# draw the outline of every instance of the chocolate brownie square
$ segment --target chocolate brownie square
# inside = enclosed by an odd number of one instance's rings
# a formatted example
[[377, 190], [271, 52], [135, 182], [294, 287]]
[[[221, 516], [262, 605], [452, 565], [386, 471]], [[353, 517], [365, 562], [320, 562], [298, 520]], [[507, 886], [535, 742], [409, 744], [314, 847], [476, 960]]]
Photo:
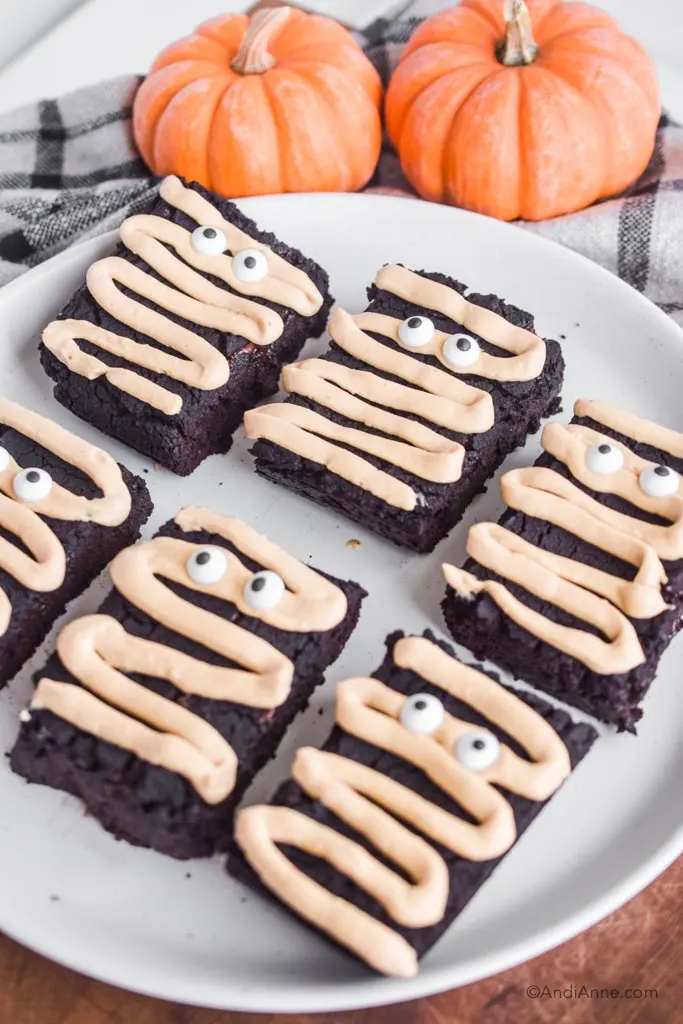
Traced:
[[683, 623], [683, 500], [679, 474], [683, 472], [683, 436], [605, 403], [580, 400], [570, 425], [552, 424], [545, 428], [542, 441], [545, 451], [533, 467], [513, 471], [501, 478], [503, 496], [510, 507], [498, 524], [475, 524], [468, 537], [469, 560], [462, 570], [445, 566], [449, 587], [442, 607], [452, 635], [478, 657], [489, 659], [524, 680], [620, 729], [633, 730], [642, 713], [640, 706], [655, 675], [659, 659]]
[[245, 410], [277, 390], [281, 367], [296, 357], [307, 339], [323, 332], [332, 300], [327, 273], [307, 256], [259, 228], [231, 202], [199, 186], [170, 176], [161, 183], [160, 192], [147, 211], [124, 220], [115, 253], [97, 261], [88, 269], [86, 281], [44, 332], [40, 350], [43, 367], [55, 383], [55, 398], [75, 414], [176, 473], [186, 476], [209, 455], [227, 451]]
[[0, 687], [4, 686], [32, 655], [69, 602], [86, 589], [118, 551], [135, 541], [152, 510], [152, 503], [145, 483], [113, 460], [106, 452], [84, 441], [53, 422], [6, 399], [0, 397]]
[[254, 409], [245, 415], [246, 435], [257, 440], [252, 450], [259, 474], [336, 510], [398, 544], [419, 552], [429, 552], [452, 528], [507, 455], [539, 428], [542, 418], [557, 410], [565, 366], [558, 342], [541, 340], [534, 332], [534, 316], [493, 295], [468, 294], [463, 284], [443, 274], [411, 271], [401, 266], [384, 266], [369, 291], [370, 304], [364, 313], [353, 317], [337, 308], [330, 321], [331, 348], [319, 359], [309, 359], [284, 369], [285, 403]]
[[419, 960], [445, 932], [592, 745], [598, 734], [589, 724], [575, 724], [567, 712], [555, 708], [535, 696], [503, 687], [495, 676], [456, 660], [451, 649], [428, 632], [422, 637], [389, 636], [385, 661], [371, 678], [349, 679], [337, 688], [336, 725], [322, 749], [300, 748], [293, 764], [293, 778], [279, 789], [271, 804], [243, 808], [238, 815], [227, 871], [257, 891], [279, 898], [314, 927], [378, 971], [399, 977], [417, 974]]
[[238, 519], [198, 508], [185, 508], [152, 539], [122, 552], [110, 565], [114, 587], [97, 614], [71, 622], [59, 635], [56, 653], [36, 676], [37, 688], [11, 756], [12, 769], [30, 780], [80, 796], [90, 813], [117, 837], [181, 859], [210, 855], [229, 834], [234, 809], [256, 773], [274, 753], [293, 717], [306, 707], [328, 666], [339, 656], [357, 622], [364, 591], [355, 583], [337, 580], [304, 565]]

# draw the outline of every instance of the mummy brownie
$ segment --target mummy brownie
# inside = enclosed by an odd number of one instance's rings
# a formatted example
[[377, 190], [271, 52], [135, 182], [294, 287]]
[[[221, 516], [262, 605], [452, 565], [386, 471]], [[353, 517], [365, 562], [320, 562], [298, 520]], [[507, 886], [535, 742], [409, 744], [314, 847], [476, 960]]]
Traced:
[[122, 551], [110, 566], [114, 588], [97, 613], [71, 622], [59, 634], [56, 653], [36, 676], [37, 688], [10, 759], [13, 770], [30, 780], [79, 795], [92, 815], [119, 838], [180, 858], [210, 855], [229, 832], [234, 807], [256, 773], [272, 755], [294, 716], [305, 707], [328, 666], [337, 658], [355, 626], [364, 592], [357, 584], [334, 579], [304, 565], [239, 520], [200, 508], [186, 508], [153, 539]]
[[327, 354], [285, 367], [283, 377], [288, 400], [252, 410], [245, 415], [245, 432], [258, 443], [252, 448], [258, 473], [339, 511], [397, 543], [421, 552], [430, 551], [458, 520], [504, 458], [556, 408], [563, 375], [563, 360], [558, 344], [533, 334], [533, 317], [493, 296], [465, 295], [463, 285], [442, 275], [413, 272], [401, 266], [383, 266], [370, 290], [371, 302], [366, 312], [353, 317], [337, 308], [329, 324], [332, 344]]
[[462, 569], [444, 566], [449, 589], [442, 608], [453, 636], [480, 657], [486, 657], [534, 685], [622, 729], [632, 729], [642, 714], [639, 706], [652, 681], [661, 655], [683, 622], [683, 501], [679, 473], [683, 471], [683, 436], [605, 403], [585, 400], [577, 402], [571, 425], [548, 424], [542, 438], [544, 453], [534, 466], [504, 474], [500, 487], [510, 509], [497, 524], [479, 523], [470, 530], [467, 547], [470, 560]]
[[209, 454], [227, 451], [245, 410], [276, 390], [281, 366], [297, 356], [304, 342], [324, 329], [331, 300], [326, 272], [300, 252], [260, 230], [230, 202], [173, 176], [161, 183], [160, 194], [147, 212], [130, 217], [120, 227], [120, 243], [114, 254], [99, 260], [89, 268], [85, 283], [43, 334], [41, 357], [45, 370], [55, 382], [55, 397], [72, 412], [177, 473], [187, 475]]
[[574, 724], [569, 715], [530, 695], [504, 688], [495, 678], [456, 660], [451, 650], [428, 633], [421, 637], [405, 637], [398, 632], [387, 639], [387, 658], [373, 677], [348, 679], [337, 687], [335, 728], [321, 750], [303, 746], [295, 755], [292, 780], [282, 786], [270, 804], [243, 808], [236, 819], [235, 845], [228, 860], [228, 872], [255, 888], [277, 898], [327, 936], [378, 972], [406, 978], [417, 973], [419, 960], [444, 933], [593, 744], [597, 734], [589, 724]]
[[9, 681], [35, 650], [70, 600], [83, 591], [120, 549], [136, 540], [153, 507], [144, 482], [117, 464], [106, 452], [84, 441], [53, 422], [6, 399], [0, 397], [0, 687]]

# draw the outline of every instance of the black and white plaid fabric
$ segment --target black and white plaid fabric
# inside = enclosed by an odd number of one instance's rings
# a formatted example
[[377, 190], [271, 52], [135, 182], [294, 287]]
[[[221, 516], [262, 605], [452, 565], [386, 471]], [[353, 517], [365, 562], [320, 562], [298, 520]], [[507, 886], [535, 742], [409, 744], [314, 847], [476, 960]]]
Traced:
[[74, 243], [118, 226], [127, 214], [145, 206], [157, 184], [138, 155], [131, 134], [131, 104], [140, 79], [127, 75], [65, 96], [58, 100], [46, 100], [0, 116], [0, 285]]
[[[131, 131], [131, 104], [140, 79], [131, 76], [105, 82], [55, 100], [49, 100], [0, 116], [0, 285], [73, 243], [107, 231], [146, 204], [157, 184], [136, 153]], [[600, 263], [658, 304], [683, 326], [683, 129], [663, 119], [650, 167], [627, 194], [572, 215], [521, 226], [563, 244]], [[399, 59], [404, 45], [422, 18], [447, 5], [441, 0], [402, 0], [391, 19], [377, 21], [365, 31], [367, 51], [386, 82]], [[386, 144], [372, 185], [409, 191], [396, 156]]]

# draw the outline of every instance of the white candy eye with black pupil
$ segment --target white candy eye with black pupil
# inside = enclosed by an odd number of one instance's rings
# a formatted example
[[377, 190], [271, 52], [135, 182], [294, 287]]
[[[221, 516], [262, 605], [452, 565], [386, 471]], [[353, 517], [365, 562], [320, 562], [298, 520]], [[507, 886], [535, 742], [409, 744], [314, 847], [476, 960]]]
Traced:
[[455, 755], [457, 759], [466, 769], [477, 772], [486, 770], [494, 765], [500, 757], [500, 742], [494, 734], [484, 729], [465, 732], [455, 743]]
[[4, 472], [8, 467], [11, 461], [9, 452], [4, 447], [0, 446], [0, 472]]
[[587, 448], [585, 459], [587, 468], [592, 472], [602, 475], [606, 475], [615, 473], [622, 469], [624, 464], [624, 455], [622, 449], [615, 445], [604, 442]]
[[462, 368], [470, 366], [477, 362], [481, 351], [478, 342], [470, 336], [465, 334], [455, 334], [449, 336], [445, 341], [443, 347], [443, 356], [447, 363], [456, 368]]
[[222, 230], [209, 226], [200, 226], [193, 231], [191, 237], [191, 243], [194, 249], [201, 255], [210, 256], [220, 255], [226, 251], [228, 245], [226, 237]]
[[243, 592], [246, 603], [251, 607], [258, 610], [269, 610], [276, 606], [283, 598], [286, 588], [283, 580], [278, 574], [270, 570], [263, 570], [253, 575], [246, 584]]
[[429, 318], [420, 316], [412, 316], [401, 323], [398, 330], [398, 337], [403, 344], [408, 347], [420, 347], [428, 344], [432, 341], [435, 331], [433, 323]]
[[212, 585], [220, 581], [226, 574], [228, 567], [228, 561], [225, 553], [221, 548], [213, 546], [207, 546], [195, 550], [187, 560], [186, 567], [188, 574], [193, 581], [204, 586]]
[[421, 735], [431, 735], [441, 727], [445, 714], [443, 705], [437, 697], [423, 692], [407, 697], [400, 709], [400, 722], [408, 731]]
[[16, 497], [25, 502], [35, 502], [43, 500], [50, 494], [53, 484], [50, 474], [44, 470], [36, 468], [28, 468], [18, 473], [13, 479], [13, 489]]
[[640, 474], [639, 483], [643, 492], [649, 496], [659, 498], [670, 497], [678, 492], [680, 483], [680, 477], [674, 470], [662, 465], [646, 467]]
[[243, 282], [252, 282], [262, 280], [268, 273], [268, 262], [266, 256], [260, 250], [252, 249], [245, 249], [235, 255], [232, 261], [232, 269], [237, 279]]

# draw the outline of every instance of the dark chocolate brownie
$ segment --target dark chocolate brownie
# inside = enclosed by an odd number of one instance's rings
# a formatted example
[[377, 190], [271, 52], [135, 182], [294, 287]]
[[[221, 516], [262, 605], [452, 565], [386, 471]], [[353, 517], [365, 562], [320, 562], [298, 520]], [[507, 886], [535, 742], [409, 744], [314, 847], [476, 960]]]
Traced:
[[[323, 297], [322, 306], [314, 316], [303, 316], [294, 310], [253, 295], [254, 301], [279, 313], [285, 326], [280, 338], [268, 345], [256, 345], [235, 334], [231, 334], [186, 320], [164, 309], [163, 314], [170, 320], [198, 334], [229, 360], [229, 381], [213, 390], [202, 390], [143, 368], [86, 341], [77, 342], [80, 349], [110, 366], [132, 370], [139, 376], [153, 381], [183, 399], [181, 411], [170, 416], [111, 384], [103, 375], [92, 381], [74, 372], [41, 342], [40, 355], [44, 369], [55, 382], [54, 397], [73, 413], [180, 475], [190, 474], [207, 456], [228, 451], [245, 410], [276, 391], [282, 365], [296, 358], [307, 339], [323, 333], [332, 301], [327, 272], [304, 254], [261, 229], [234, 204], [191, 181], [188, 186], [213, 204], [226, 220], [309, 276]], [[100, 307], [83, 284], [60, 313], [58, 319], [85, 320], [117, 334], [155, 348], [164, 348], [151, 338], [126, 326]], [[198, 225], [182, 212], [159, 197], [143, 212], [164, 218], [192, 232]], [[164, 280], [141, 258], [120, 242], [113, 253], [157, 280]], [[203, 278], [225, 291], [243, 295], [218, 278], [202, 271]], [[145, 306], [160, 308], [121, 285], [118, 290]]]
[[[215, 614], [282, 651], [294, 665], [294, 676], [288, 698], [278, 707], [264, 709], [187, 694], [165, 680], [134, 672], [130, 677], [209, 722], [232, 747], [239, 762], [234, 790], [220, 803], [208, 804], [184, 776], [149, 763], [123, 748], [97, 739], [46, 709], [30, 711], [30, 720], [24, 722], [10, 759], [13, 770], [31, 781], [68, 791], [82, 799], [90, 813], [118, 838], [182, 859], [211, 855], [229, 834], [234, 809], [256, 773], [272, 757], [294, 717], [307, 706], [313, 691], [323, 680], [324, 670], [337, 659], [356, 625], [365, 591], [354, 582], [340, 581], [321, 573], [347, 596], [346, 616], [333, 628], [322, 632], [298, 632], [276, 628], [257, 617], [244, 614], [235, 604], [164, 579], [170, 589], [191, 604]], [[211, 665], [239, 667], [218, 653], [164, 626], [134, 605], [115, 589], [100, 607], [100, 614], [111, 616], [130, 634], [175, 649]], [[161, 529], [158, 536], [177, 538], [201, 545], [216, 545], [236, 554], [249, 571], [258, 572], [263, 568], [220, 535], [204, 532], [185, 532], [173, 520]], [[35, 677], [82, 684], [64, 667], [56, 653]]]
[[[644, 662], [628, 671], [609, 675], [598, 673], [576, 658], [553, 647], [517, 624], [485, 592], [466, 599], [449, 587], [442, 606], [446, 624], [453, 637], [480, 658], [486, 658], [534, 686], [623, 730], [633, 731], [642, 714], [641, 704], [654, 678], [661, 655], [683, 624], [683, 558], [675, 561], [662, 560], [669, 580], [660, 588], [668, 609], [652, 618], [631, 619], [644, 654]], [[632, 580], [636, 573], [635, 567], [555, 525], [509, 508], [499, 521], [502, 526], [540, 548], [593, 567], [625, 580]], [[499, 581], [519, 600], [551, 621], [601, 636], [592, 625], [539, 598], [470, 558], [463, 568], [479, 579]], [[566, 464], [545, 451], [534, 465], [552, 469], [601, 504], [635, 519], [669, 527], [669, 521], [643, 511], [615, 494], [595, 492], [574, 477]], [[575, 416], [571, 421], [618, 441], [645, 461], [664, 464], [683, 474], [683, 459], [639, 441], [587, 416]]]
[[[55, 620], [65, 611], [66, 605], [83, 591], [119, 551], [135, 541], [152, 511], [152, 502], [144, 481], [120, 466], [124, 483], [131, 495], [131, 509], [126, 519], [118, 525], [110, 526], [94, 522], [65, 520], [42, 514], [40, 518], [45, 522], [63, 547], [66, 557], [66, 574], [63, 582], [57, 589], [40, 592], [27, 588], [4, 568], [0, 568], [0, 591], [4, 592], [11, 605], [11, 616], [7, 630], [0, 639], [0, 687], [5, 685], [31, 656], [47, 634]], [[10, 454], [23, 470], [38, 469], [48, 472], [53, 481], [74, 495], [90, 499], [99, 497], [102, 493], [88, 476], [30, 438], [7, 426], [0, 426], [0, 447]], [[0, 525], [0, 537], [26, 554], [30, 553], [18, 536]]]
[[[455, 853], [426, 836], [446, 863], [449, 881], [448, 899], [443, 919], [431, 926], [419, 928], [400, 926], [374, 898], [326, 861], [310, 855], [289, 844], [278, 847], [296, 867], [341, 900], [347, 901], [386, 925], [405, 939], [421, 958], [449, 927], [503, 859], [504, 854], [489, 860], [473, 861]], [[474, 819], [414, 764], [388, 751], [356, 737], [335, 726], [322, 749], [368, 766], [411, 790], [458, 818], [473, 823]], [[437, 698], [451, 715], [493, 734], [521, 757], [529, 761], [529, 756], [513, 735], [509, 735], [468, 704], [433, 685], [410, 669], [398, 667], [393, 658], [394, 647], [404, 634], [397, 632], [388, 637], [386, 658], [374, 676], [399, 693], [407, 696], [428, 694]], [[385, 859], [365, 837], [341, 820], [321, 802], [308, 796], [294, 780], [282, 784], [271, 803], [291, 808], [347, 836], [370, 852], [377, 860], [396, 871], [398, 865]], [[512, 691], [542, 717], [563, 741], [573, 770], [589, 751], [598, 735], [588, 723], [574, 723], [567, 712], [554, 708], [534, 695]], [[517, 836], [522, 835], [546, 804], [521, 797], [499, 785], [495, 785], [513, 810]], [[233, 843], [227, 865], [229, 873], [260, 893], [272, 897], [269, 891], [247, 862], [240, 849]], [[453, 657], [453, 650], [427, 630], [423, 636]], [[498, 682], [496, 675], [488, 672], [490, 678]]]
[[[360, 453], [367, 462], [409, 485], [419, 495], [415, 508], [409, 511], [393, 505], [326, 469], [326, 467], [261, 437], [252, 448], [259, 474], [317, 502], [333, 508], [395, 543], [419, 552], [430, 552], [460, 519], [474, 498], [486, 489], [487, 482], [510, 452], [525, 443], [527, 435], [538, 430], [543, 418], [559, 410], [564, 363], [558, 342], [549, 339], [546, 343], [546, 363], [540, 376], [527, 382], [499, 382], [467, 372], [458, 373], [458, 379], [492, 396], [495, 413], [494, 427], [484, 432], [467, 434], [436, 427], [437, 433], [464, 446], [466, 451], [461, 477], [456, 483], [440, 484], [422, 479], [371, 454]], [[368, 291], [370, 303], [366, 311], [388, 315], [402, 321], [415, 316], [429, 316], [436, 329], [451, 334], [463, 330], [458, 323], [437, 311], [418, 306], [372, 284]], [[463, 284], [443, 274], [418, 271], [421, 276], [459, 291], [471, 302], [491, 310], [517, 326], [534, 331], [534, 316], [494, 295], [469, 294]], [[316, 411], [335, 423], [356, 428], [362, 425], [297, 394], [288, 397], [287, 402]], [[322, 359], [355, 369], [368, 370], [367, 366], [332, 342]], [[483, 352], [504, 358], [511, 355], [468, 330]], [[423, 363], [440, 366], [432, 357], [412, 348], [409, 355]], [[396, 343], [383, 335], [368, 331], [373, 339], [392, 348]], [[372, 374], [400, 383], [406, 383], [372, 367]], [[405, 412], [406, 419], [413, 419], [434, 430], [435, 425]], [[363, 426], [366, 433], [380, 433]], [[338, 443], [340, 449], [348, 446]]]

